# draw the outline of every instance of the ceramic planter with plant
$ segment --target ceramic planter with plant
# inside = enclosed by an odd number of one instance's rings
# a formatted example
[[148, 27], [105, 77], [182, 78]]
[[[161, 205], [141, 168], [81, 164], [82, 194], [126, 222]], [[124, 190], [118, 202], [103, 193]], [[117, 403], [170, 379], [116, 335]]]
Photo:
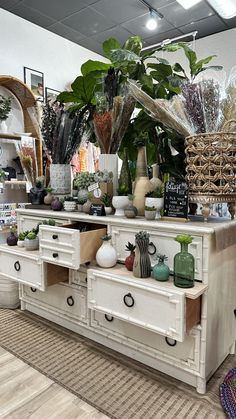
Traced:
[[54, 197], [52, 193], [53, 192], [53, 188], [49, 186], [50, 187], [48, 187], [45, 189], [47, 193], [44, 198], [44, 204], [47, 205], [51, 205], [52, 201]]
[[166, 255], [160, 254], [158, 254], [157, 257], [158, 262], [152, 269], [152, 277], [157, 280], [160, 281], [168, 281], [170, 273], [170, 269], [169, 268], [165, 263], [166, 260], [168, 259]]
[[24, 243], [25, 249], [28, 250], [38, 250], [39, 248], [39, 239], [37, 235], [34, 231], [30, 231], [25, 238]]
[[131, 244], [133, 243], [128, 242], [128, 243], [125, 250], [130, 252], [130, 254], [126, 257], [125, 261], [125, 265], [128, 271], [133, 271], [133, 268], [135, 256], [135, 245]]
[[8, 117], [11, 110], [11, 98], [9, 97], [5, 97], [2, 95], [0, 95], [0, 133], [6, 133], [7, 131], [7, 126], [5, 121], [6, 121]]
[[111, 237], [110, 235], [106, 235], [100, 238], [103, 242], [101, 246], [98, 250], [96, 254], [96, 261], [99, 266], [105, 268], [109, 268], [115, 266], [115, 265], [117, 261], [117, 253], [114, 247], [112, 246], [111, 241]]
[[136, 247], [135, 252], [135, 256], [133, 268], [133, 275], [136, 277], [141, 278], [145, 278], [150, 277], [151, 273], [151, 266], [150, 257], [148, 252], [149, 246], [149, 240], [150, 234], [145, 231], [141, 231], [135, 234], [135, 245]]
[[78, 212], [83, 212], [83, 206], [86, 202], [87, 200], [87, 196], [86, 198], [84, 197], [78, 197], [77, 200], [77, 208]]
[[115, 209], [115, 214], [113, 215], [122, 217], [125, 215], [124, 210], [129, 204], [129, 202], [127, 188], [125, 185], [120, 185], [117, 191], [117, 195], [113, 196], [112, 200], [112, 204]]
[[18, 238], [17, 245], [20, 247], [24, 247], [24, 242], [25, 238], [29, 232], [30, 231], [27, 231], [19, 233]]
[[150, 191], [145, 194], [145, 205], [150, 207], [153, 206], [156, 208], [156, 219], [158, 219], [161, 217], [160, 212], [164, 205], [164, 189], [162, 185], [157, 187], [152, 191]]
[[150, 206], [145, 206], [145, 216], [146, 220], [154, 220], [156, 217], [156, 208], [154, 206], [148, 207]]
[[133, 205], [134, 195], [130, 194], [128, 196], [129, 203], [126, 207], [124, 211], [126, 217], [129, 218], [134, 218], [138, 215], [138, 211], [136, 207]]
[[94, 175], [93, 173], [85, 172], [80, 172], [82, 173], [77, 173], [77, 174], [73, 182], [75, 188], [77, 188], [78, 192], [78, 198], [85, 198], [87, 201], [88, 195], [88, 187], [96, 182], [94, 180]]
[[106, 215], [110, 215], [112, 212], [112, 198], [110, 194], [106, 193], [103, 196], [102, 194], [101, 201], [104, 205]]
[[76, 206], [77, 204], [75, 200], [72, 196], [66, 196], [64, 199], [63, 206], [64, 210], [70, 212], [72, 212], [76, 210]]

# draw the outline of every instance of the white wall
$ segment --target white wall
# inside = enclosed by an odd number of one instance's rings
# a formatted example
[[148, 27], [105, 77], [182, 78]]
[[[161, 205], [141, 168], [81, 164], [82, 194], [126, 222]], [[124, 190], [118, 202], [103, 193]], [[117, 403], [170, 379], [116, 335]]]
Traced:
[[46, 30], [15, 15], [0, 8], [0, 74], [14, 76], [23, 81], [23, 66], [28, 67], [43, 72], [45, 79], [45, 86], [61, 91], [65, 89], [80, 73], [81, 64], [89, 59], [100, 60], [105, 60], [103, 57], [76, 44]]
[[[228, 75], [232, 67], [236, 65], [236, 28], [228, 30], [196, 40], [196, 52], [198, 59], [204, 58], [210, 55], [218, 55], [207, 65], [222, 65], [227, 74]], [[164, 55], [171, 63], [178, 62], [186, 68], [188, 68], [187, 61], [184, 56], [184, 51], [178, 51], [174, 53], [169, 53]], [[194, 26], [193, 29], [194, 32]]]

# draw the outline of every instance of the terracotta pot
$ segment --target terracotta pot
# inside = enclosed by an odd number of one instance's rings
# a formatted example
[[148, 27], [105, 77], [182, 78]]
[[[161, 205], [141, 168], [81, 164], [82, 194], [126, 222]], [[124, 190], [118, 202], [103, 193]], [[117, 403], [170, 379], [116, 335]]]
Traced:
[[133, 271], [133, 268], [135, 256], [135, 252], [131, 252], [129, 256], [126, 257], [125, 261], [125, 265], [128, 271]]

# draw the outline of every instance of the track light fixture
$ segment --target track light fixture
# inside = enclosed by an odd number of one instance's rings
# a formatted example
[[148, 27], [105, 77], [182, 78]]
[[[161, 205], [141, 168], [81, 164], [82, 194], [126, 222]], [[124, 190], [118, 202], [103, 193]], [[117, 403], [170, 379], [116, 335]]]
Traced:
[[149, 10], [149, 14], [150, 14], [149, 18], [146, 23], [146, 27], [150, 30], [155, 30], [158, 25], [158, 20], [163, 18], [163, 15], [154, 8], [145, 0], [139, 0], [140, 2], [146, 6]]

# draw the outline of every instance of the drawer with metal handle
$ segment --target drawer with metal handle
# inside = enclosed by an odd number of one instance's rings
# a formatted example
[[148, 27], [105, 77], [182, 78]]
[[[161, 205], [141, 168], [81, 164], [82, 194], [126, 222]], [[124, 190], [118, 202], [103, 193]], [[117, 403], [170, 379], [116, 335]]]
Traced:
[[39, 240], [40, 256], [43, 261], [67, 267], [73, 269], [79, 269], [80, 265], [95, 259], [96, 252], [101, 245], [101, 236], [105, 235], [107, 230], [106, 227], [98, 224], [86, 223], [79, 222], [77, 223], [69, 224], [58, 227], [45, 225], [41, 225], [39, 229]]
[[176, 288], [171, 281], [164, 283], [158, 282], [151, 278], [142, 279], [136, 278], [123, 267], [116, 266], [116, 267], [104, 270], [98, 268], [88, 269], [88, 307], [92, 309], [113, 317], [157, 333], [181, 342], [185, 340], [185, 332], [200, 322], [201, 295], [208, 287], [200, 283], [191, 289], [185, 290]]

